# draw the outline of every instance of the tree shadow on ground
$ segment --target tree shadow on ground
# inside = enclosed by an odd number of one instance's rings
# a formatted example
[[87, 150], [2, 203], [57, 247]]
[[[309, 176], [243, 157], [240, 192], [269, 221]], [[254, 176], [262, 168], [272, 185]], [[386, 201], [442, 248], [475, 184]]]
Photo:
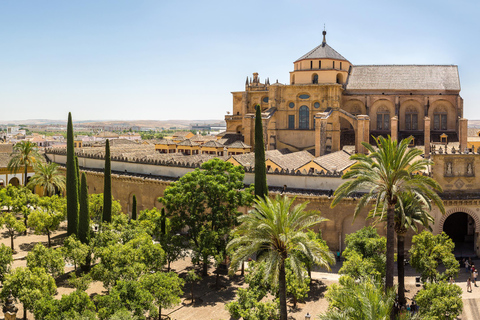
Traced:
[[[36, 244], [40, 243], [44, 245], [46, 247], [48, 247], [48, 241], [35, 241], [37, 242], [24, 243], [20, 244], [19, 247], [22, 251], [24, 251], [28, 252], [32, 250]], [[62, 234], [51, 237], [51, 246], [52, 248], [63, 245], [63, 243], [66, 237], [66, 234]]]
[[73, 269], [72, 271], [64, 273], [56, 278], [55, 279], [55, 280], [57, 287], [74, 288], [68, 282], [71, 276], [71, 274], [75, 272]]
[[314, 301], [316, 301], [322, 298], [324, 298], [324, 295], [328, 287], [328, 286], [324, 284], [321, 280], [315, 279], [313, 279], [311, 284], [310, 293], [309, 291], [308, 296], [305, 300], [305, 302]]
[[[237, 287], [232, 284], [232, 279], [224, 275], [220, 275], [219, 286], [216, 286], [216, 273], [210, 273], [209, 276], [203, 278], [202, 280], [195, 284], [193, 289], [195, 302], [193, 307], [206, 306], [213, 306], [219, 303], [223, 303], [233, 301], [236, 296]], [[191, 297], [190, 284], [186, 284], [184, 290], [184, 294], [182, 297], [184, 306], [191, 306]], [[185, 276], [187, 272], [182, 272], [181, 276]]]

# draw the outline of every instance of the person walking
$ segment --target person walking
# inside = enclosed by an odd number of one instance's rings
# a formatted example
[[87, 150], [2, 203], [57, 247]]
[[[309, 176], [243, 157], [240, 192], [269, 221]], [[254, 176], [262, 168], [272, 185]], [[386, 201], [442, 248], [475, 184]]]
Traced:
[[464, 260], [464, 263], [467, 274], [468, 273], [470, 268], [470, 265], [468, 260]]
[[472, 292], [471, 280], [470, 276], [467, 281], [467, 292]]
[[473, 272], [473, 280], [475, 287], [479, 287], [476, 285], [476, 281], [478, 276], [478, 271], [476, 268]]

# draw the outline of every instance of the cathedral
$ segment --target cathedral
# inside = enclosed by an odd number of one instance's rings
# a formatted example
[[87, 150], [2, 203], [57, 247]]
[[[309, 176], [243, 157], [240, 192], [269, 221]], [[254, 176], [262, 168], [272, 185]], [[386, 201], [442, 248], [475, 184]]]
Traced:
[[467, 147], [467, 120], [463, 118], [463, 100], [460, 95], [460, 83], [457, 65], [354, 65], [326, 43], [326, 31], [323, 31], [323, 42], [295, 61], [290, 76], [290, 84], [270, 83], [268, 78], [262, 82], [257, 73], [253, 73], [253, 77], [246, 80], [245, 91], [233, 92], [233, 113], [226, 116], [227, 132], [241, 134], [247, 145], [254, 146], [254, 128], [255, 106], [261, 106], [265, 135], [265, 150], [288, 149], [292, 152], [306, 150], [314, 153], [316, 157], [340, 150], [347, 145], [354, 146], [355, 152], [364, 152], [361, 142], [366, 141], [372, 143], [372, 137], [390, 135], [397, 140], [413, 136], [413, 145], [424, 146], [426, 157], [430, 155], [431, 144], [457, 142], [461, 151]]

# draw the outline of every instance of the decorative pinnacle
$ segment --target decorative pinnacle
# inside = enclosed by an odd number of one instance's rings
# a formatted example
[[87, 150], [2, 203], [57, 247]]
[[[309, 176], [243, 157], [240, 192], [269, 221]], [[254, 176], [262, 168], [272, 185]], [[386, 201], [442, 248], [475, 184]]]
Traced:
[[327, 33], [325, 29], [325, 23], [324, 25], [324, 31], [322, 32], [323, 36], [323, 40], [322, 45], [325, 45], [326, 43], [326, 33]]

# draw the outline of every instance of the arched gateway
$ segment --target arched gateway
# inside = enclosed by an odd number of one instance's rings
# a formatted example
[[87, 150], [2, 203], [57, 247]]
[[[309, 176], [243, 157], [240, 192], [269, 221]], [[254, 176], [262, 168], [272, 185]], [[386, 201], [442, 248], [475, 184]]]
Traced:
[[438, 226], [437, 233], [445, 232], [455, 243], [455, 255], [463, 257], [479, 255], [479, 246], [477, 243], [480, 239], [478, 234], [480, 230], [480, 219], [477, 213], [470, 209], [462, 207], [449, 209], [446, 213], [440, 220]]

